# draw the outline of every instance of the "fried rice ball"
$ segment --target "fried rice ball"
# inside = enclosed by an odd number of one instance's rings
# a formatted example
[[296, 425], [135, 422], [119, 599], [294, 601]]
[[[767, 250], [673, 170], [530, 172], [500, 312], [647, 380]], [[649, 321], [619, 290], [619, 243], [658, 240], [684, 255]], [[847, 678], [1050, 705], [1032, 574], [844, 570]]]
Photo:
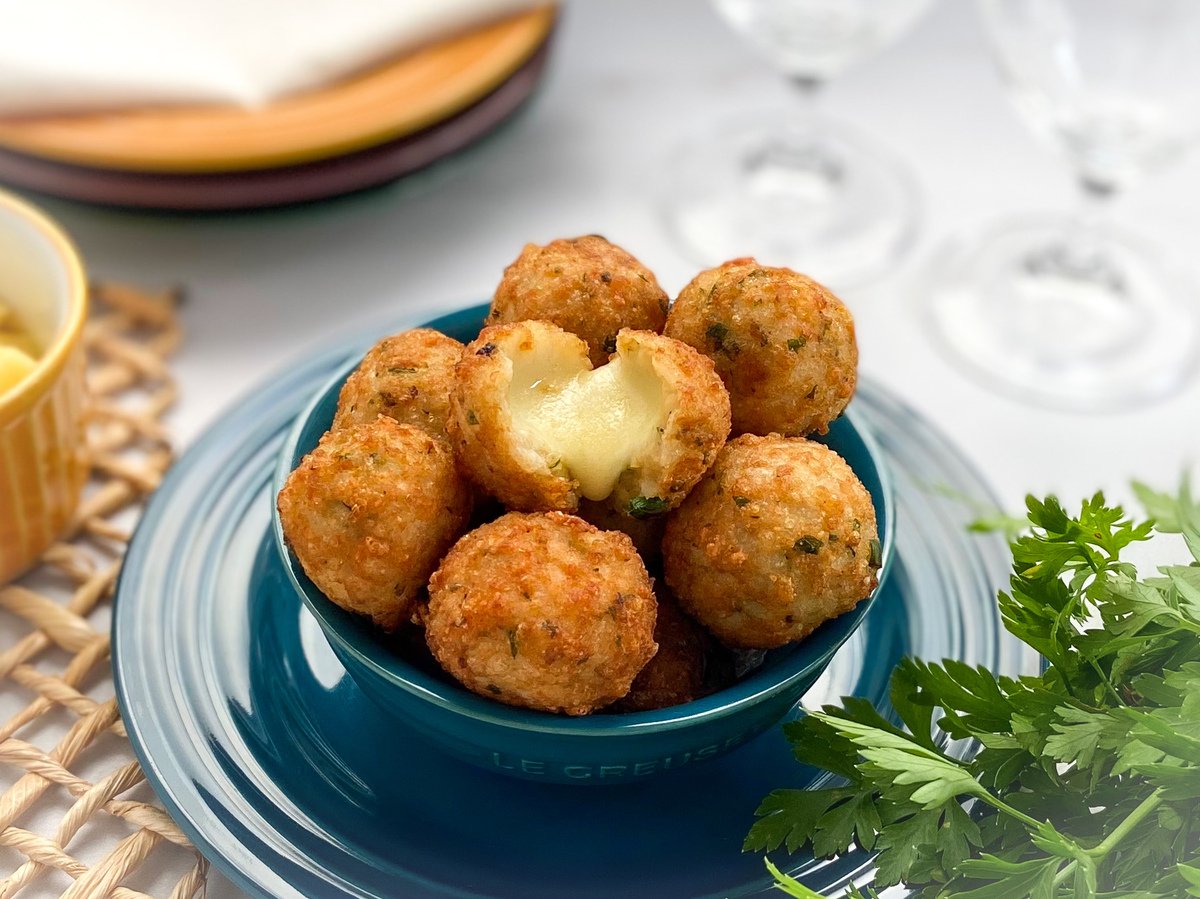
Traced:
[[778, 433], [787, 436], [824, 434], [849, 403], [856, 386], [858, 354], [852, 317], [842, 302], [822, 285], [790, 269], [761, 266], [751, 258], [736, 259], [700, 274], [682, 290], [671, 310], [663, 333], [699, 349], [712, 359], [731, 396], [734, 435]]
[[717, 659], [726, 653], [708, 632], [682, 611], [667, 589], [656, 585], [655, 591], [658, 612], [653, 636], [658, 645], [658, 651], [635, 678], [628, 694], [610, 707], [611, 711], [629, 712], [661, 709], [691, 701], [712, 692], [713, 671], [718, 668]]
[[419, 427], [434, 436], [445, 438], [454, 367], [463, 352], [463, 344], [435, 330], [418, 328], [387, 337], [377, 343], [347, 379], [340, 393], [332, 428], [339, 429], [353, 424], [370, 422], [380, 415]]
[[445, 670], [472, 691], [507, 704], [581, 716], [621, 698], [657, 649], [653, 636], [657, 610], [649, 577], [628, 536], [602, 531], [569, 514], [551, 513], [510, 513], [467, 534], [453, 547], [431, 579], [425, 620], [427, 644]]
[[801, 438], [744, 435], [725, 445], [711, 471], [668, 520], [663, 545], [664, 577], [683, 607], [729, 647], [769, 649], [804, 637], [824, 622], [852, 608], [875, 589], [881, 558], [874, 507], [866, 489], [846, 462], [827, 446]]
[[444, 553], [462, 533], [471, 512], [472, 492], [457, 470], [450, 446], [416, 427], [381, 416], [373, 421], [328, 432], [290, 475], [276, 500], [284, 534], [307, 576], [333, 602], [348, 611], [367, 616], [388, 632], [410, 618], [424, 594], [426, 582]]
[[518, 258], [507, 268], [497, 288], [486, 323], [495, 324], [532, 320], [550, 321], [586, 340], [593, 366], [600, 367], [614, 350], [617, 333], [624, 328], [662, 333], [670, 300], [651, 272], [626, 251], [595, 234], [571, 239], [557, 239], [545, 246], [526, 245]]
[[607, 501], [612, 507], [639, 516], [661, 514], [678, 504], [711, 464], [729, 431], [729, 399], [710, 361], [691, 347], [647, 331], [620, 331], [613, 360], [593, 370], [583, 340], [551, 323], [532, 321], [486, 327], [466, 349], [456, 369], [449, 431], [465, 471], [481, 488], [514, 509], [576, 511], [581, 498]]

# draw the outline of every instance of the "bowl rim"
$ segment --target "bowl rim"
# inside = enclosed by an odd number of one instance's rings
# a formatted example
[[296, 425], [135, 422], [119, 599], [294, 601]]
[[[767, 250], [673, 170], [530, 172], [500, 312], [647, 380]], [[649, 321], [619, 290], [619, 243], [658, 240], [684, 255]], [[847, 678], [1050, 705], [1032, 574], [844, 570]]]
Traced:
[[[450, 679], [437, 679], [380, 646], [380, 654], [386, 653], [388, 665], [367, 653], [343, 632], [343, 623], [354, 616], [331, 602], [304, 576], [305, 584], [297, 573], [303, 570], [285, 538], [276, 502], [272, 502], [272, 530], [277, 551], [289, 583], [315, 618], [352, 678], [355, 674], [345, 662], [344, 653], [385, 683], [454, 716], [515, 731], [543, 733], [566, 737], [624, 736], [668, 732], [724, 719], [794, 687], [828, 665], [830, 659], [855, 632], [879, 594], [894, 561], [895, 525], [894, 483], [876, 437], [860, 424], [851, 404], [843, 415], [872, 461], [882, 496], [871, 495], [884, 524], [879, 536], [882, 554], [875, 590], [852, 609], [822, 624], [807, 640], [839, 621], [842, 629], [822, 652], [784, 677], [757, 670], [729, 686], [689, 702], [654, 710], [569, 716], [506, 705], [475, 694]], [[291, 471], [301, 438], [317, 409], [362, 361], [357, 355], [345, 363], [315, 393], [292, 424], [278, 451], [271, 494], [277, 497]], [[447, 317], [439, 317], [420, 327], [434, 327]], [[780, 648], [786, 652], [804, 645], [799, 642]], [[479, 307], [466, 307], [458, 312], [468, 313]]]

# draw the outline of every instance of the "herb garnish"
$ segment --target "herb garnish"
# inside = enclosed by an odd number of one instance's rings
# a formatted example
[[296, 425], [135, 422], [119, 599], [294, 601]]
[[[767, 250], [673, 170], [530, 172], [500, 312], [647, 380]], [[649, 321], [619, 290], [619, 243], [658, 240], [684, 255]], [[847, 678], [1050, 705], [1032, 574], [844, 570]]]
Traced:
[[795, 540], [793, 547], [795, 551], [807, 554], [817, 554], [823, 545], [823, 541], [821, 539], [811, 535], [806, 535]]
[[[1071, 518], [1055, 498], [1027, 500], [1029, 531], [1012, 543], [1013, 567], [1009, 591], [998, 596], [1005, 628], [1045, 657], [1045, 673], [1011, 678], [951, 660], [936, 663], [907, 659], [893, 672], [890, 699], [908, 732], [895, 727], [863, 699], [850, 698], [783, 727], [798, 761], [839, 775], [844, 784], [819, 790], [777, 790], [765, 799], [743, 847], [747, 850], [811, 847], [818, 857], [845, 853], [853, 843], [877, 852], [875, 883], [847, 895], [875, 897], [882, 888], [903, 882], [919, 896], [973, 899], [1118, 897], [1136, 899], [1200, 896], [1200, 596], [1200, 508], [1185, 483], [1176, 498], [1135, 486], [1155, 521], [1135, 524], [1097, 493]], [[1193, 561], [1160, 569], [1159, 575], [1142, 579], [1121, 553], [1132, 543], [1181, 532]], [[967, 761], [946, 754], [939, 736], [979, 741], [979, 752]], [[780, 890], [795, 897], [819, 896], [767, 862]]]
[[668, 500], [657, 496], [637, 496], [630, 500], [627, 507], [627, 513], [632, 517], [638, 519], [647, 519], [662, 514], [668, 510]]
[[729, 326], [718, 322], [712, 324], [706, 329], [705, 336], [712, 344], [715, 351], [723, 353], [730, 357], [736, 356], [740, 350], [738, 344], [731, 338]]

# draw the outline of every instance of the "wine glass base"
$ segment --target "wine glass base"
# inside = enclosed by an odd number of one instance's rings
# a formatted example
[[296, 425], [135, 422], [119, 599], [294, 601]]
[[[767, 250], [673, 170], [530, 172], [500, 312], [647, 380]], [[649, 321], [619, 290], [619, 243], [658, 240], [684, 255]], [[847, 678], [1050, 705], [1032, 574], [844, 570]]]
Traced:
[[772, 123], [749, 129], [741, 121], [690, 143], [673, 158], [664, 207], [669, 229], [684, 254], [706, 268], [738, 256], [754, 256], [765, 264], [791, 267], [838, 289], [862, 284], [893, 270], [912, 242], [916, 230], [918, 191], [905, 166], [887, 153], [849, 133], [843, 126], [816, 117], [788, 125]]
[[1192, 280], [1135, 238], [1109, 229], [1080, 230], [1078, 224], [1062, 218], [1015, 222], [997, 226], [967, 245], [954, 244], [935, 254], [922, 295], [931, 336], [952, 362], [987, 386], [1042, 405], [1084, 411], [1126, 408], [1168, 395], [1192, 375], [1200, 348], [1200, 297]]

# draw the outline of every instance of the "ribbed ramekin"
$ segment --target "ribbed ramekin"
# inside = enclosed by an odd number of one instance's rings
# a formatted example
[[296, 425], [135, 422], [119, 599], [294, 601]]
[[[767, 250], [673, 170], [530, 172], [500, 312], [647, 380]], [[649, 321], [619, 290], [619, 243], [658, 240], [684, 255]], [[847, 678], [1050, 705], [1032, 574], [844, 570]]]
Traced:
[[85, 397], [83, 327], [87, 311], [86, 279], [80, 257], [66, 234], [43, 213], [9, 193], [0, 191], [0, 302], [16, 311], [45, 349], [34, 371], [14, 388], [0, 394], [0, 585], [27, 569], [68, 526], [74, 514], [88, 470], [83, 417]]

